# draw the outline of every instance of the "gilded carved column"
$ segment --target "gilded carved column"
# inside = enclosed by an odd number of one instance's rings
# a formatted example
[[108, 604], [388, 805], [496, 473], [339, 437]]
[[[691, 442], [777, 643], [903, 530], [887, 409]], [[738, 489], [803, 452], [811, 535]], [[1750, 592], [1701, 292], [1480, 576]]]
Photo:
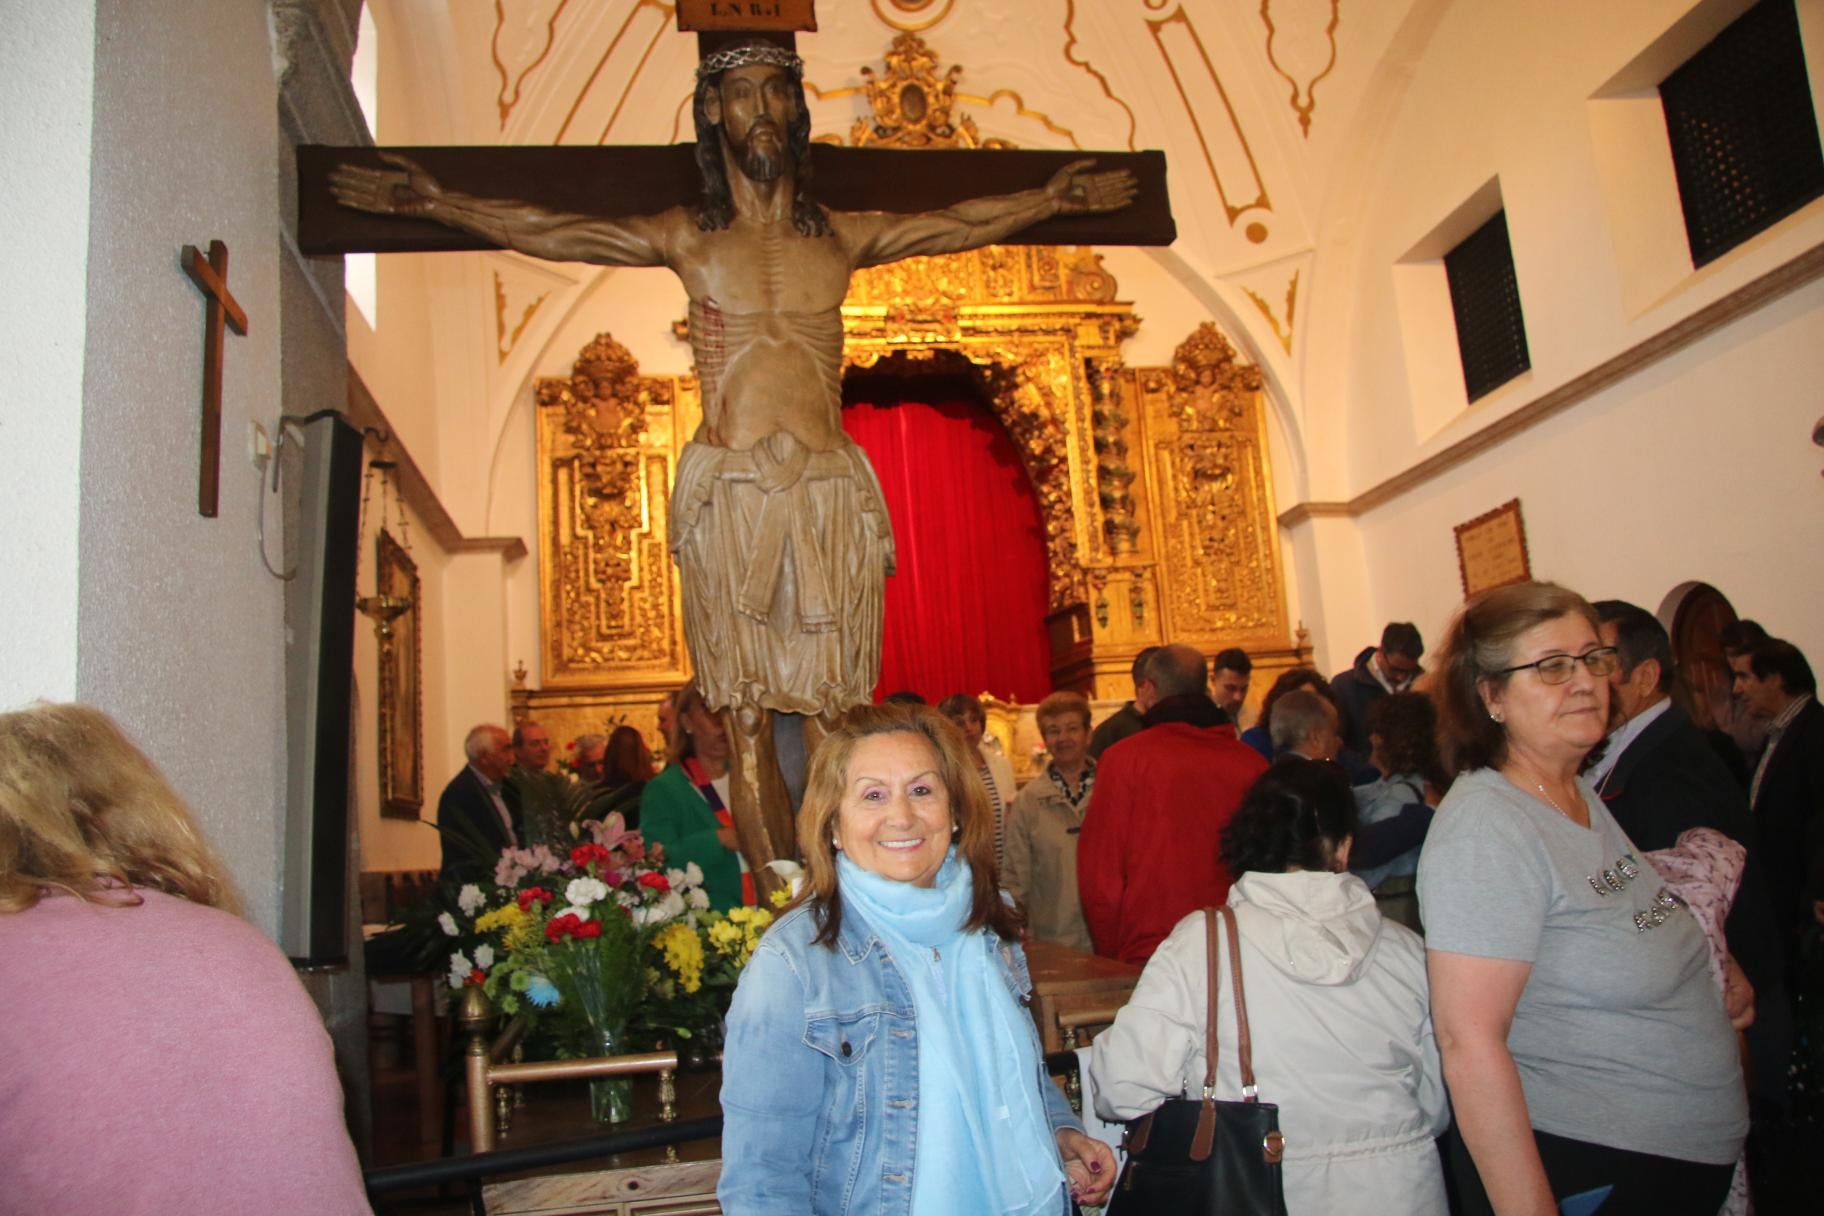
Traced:
[[1098, 495], [1103, 512], [1103, 529], [1110, 553], [1118, 557], [1136, 552], [1140, 527], [1135, 515], [1135, 503], [1130, 488], [1138, 475], [1128, 462], [1128, 445], [1124, 434], [1131, 418], [1123, 409], [1121, 364], [1118, 359], [1101, 359], [1088, 362], [1088, 375], [1092, 396], [1092, 416]]

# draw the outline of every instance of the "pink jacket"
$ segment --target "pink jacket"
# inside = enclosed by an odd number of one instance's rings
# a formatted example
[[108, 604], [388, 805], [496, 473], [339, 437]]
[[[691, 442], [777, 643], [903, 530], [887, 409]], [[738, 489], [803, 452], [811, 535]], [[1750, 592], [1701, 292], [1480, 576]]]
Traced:
[[326, 1216], [368, 1212], [359, 1166], [344, 1123], [343, 1096], [324, 1023], [287, 960], [256, 928], [232, 915], [151, 891], [139, 906], [103, 906], [55, 892], [21, 913], [0, 913], [0, 957], [6, 961], [0, 1008], [0, 1214], [245, 1216], [251, 1213]]

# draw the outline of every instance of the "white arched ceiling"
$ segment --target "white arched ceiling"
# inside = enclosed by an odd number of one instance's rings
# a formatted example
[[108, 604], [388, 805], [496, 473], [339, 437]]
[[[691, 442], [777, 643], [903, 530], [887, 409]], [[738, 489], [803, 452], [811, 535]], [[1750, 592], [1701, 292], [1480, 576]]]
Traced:
[[[1261, 366], [1291, 460], [1278, 468], [1282, 506], [1310, 496], [1310, 470], [1335, 464], [1307, 450], [1317, 434], [1339, 443], [1342, 426], [1313, 427], [1307, 404], [1310, 318], [1324, 308], [1313, 277], [1317, 227], [1347, 213], [1363, 171], [1360, 153], [1385, 53], [1411, 44], [1419, 15], [1449, 0], [1391, 0], [1371, 6], [1324, 0], [823, 0], [818, 33], [799, 36], [816, 137], [843, 139], [867, 110], [861, 68], [879, 68], [896, 32], [916, 30], [946, 67], [960, 65], [958, 111], [972, 118], [982, 134], [1030, 148], [1163, 149], [1180, 237], [1169, 250], [1148, 251]], [[695, 37], [676, 32], [672, 6], [659, 0], [501, 0], [495, 5], [439, 0], [373, 0], [383, 41], [381, 144], [574, 144], [665, 143], [690, 138], [688, 103], [696, 58]], [[487, 485], [503, 429], [535, 376], [566, 373], [576, 348], [545, 348], [598, 293], [602, 270], [565, 266], [545, 275], [522, 260], [474, 253], [468, 272], [437, 276], [432, 295], [469, 294], [471, 298], [396, 302], [422, 311], [434, 348], [472, 361], [475, 347], [500, 348], [487, 377], [464, 390], [486, 399], [438, 405], [440, 417], [487, 420], [470, 471]], [[1348, 275], [1347, 257], [1335, 257], [1326, 274]]]

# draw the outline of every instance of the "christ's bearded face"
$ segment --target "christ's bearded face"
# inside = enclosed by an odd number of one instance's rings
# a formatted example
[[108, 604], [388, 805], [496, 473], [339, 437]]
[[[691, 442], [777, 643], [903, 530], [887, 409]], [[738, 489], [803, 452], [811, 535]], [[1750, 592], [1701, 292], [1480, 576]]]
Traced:
[[754, 64], [727, 70], [713, 92], [710, 119], [720, 124], [725, 144], [743, 173], [753, 181], [766, 182], [780, 178], [790, 157], [788, 133], [792, 122], [797, 116], [798, 106], [791, 78], [786, 69], [771, 64]]

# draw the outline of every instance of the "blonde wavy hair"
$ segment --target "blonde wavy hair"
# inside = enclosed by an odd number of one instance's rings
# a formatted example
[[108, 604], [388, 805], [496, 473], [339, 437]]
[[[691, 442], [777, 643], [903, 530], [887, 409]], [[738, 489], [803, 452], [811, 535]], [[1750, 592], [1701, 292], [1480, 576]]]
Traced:
[[31, 909], [49, 888], [61, 889], [92, 903], [137, 904], [134, 888], [151, 889], [238, 914], [241, 906], [222, 862], [204, 838], [187, 807], [154, 766], [106, 713], [88, 705], [42, 703], [0, 716], [0, 913]]
[[1021, 922], [1018, 913], [1000, 897], [995, 861], [993, 810], [970, 748], [951, 719], [923, 705], [884, 704], [857, 707], [818, 746], [810, 761], [805, 795], [797, 819], [798, 844], [805, 860], [806, 882], [798, 902], [811, 904], [818, 927], [816, 943], [832, 947], [837, 940], [842, 916], [834, 835], [854, 748], [862, 739], [889, 734], [907, 734], [922, 737], [930, 746], [937, 761], [937, 775], [948, 796], [959, 856], [971, 863], [973, 887], [972, 908], [965, 929], [989, 928], [1004, 939], [1018, 939]]

